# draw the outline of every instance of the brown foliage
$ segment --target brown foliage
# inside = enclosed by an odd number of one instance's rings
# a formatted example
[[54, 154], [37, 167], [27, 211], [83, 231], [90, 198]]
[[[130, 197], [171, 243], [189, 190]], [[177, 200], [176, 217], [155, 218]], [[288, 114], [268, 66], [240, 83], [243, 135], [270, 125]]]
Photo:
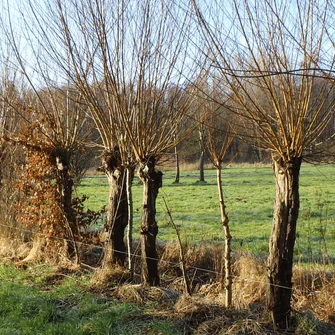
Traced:
[[[66, 235], [66, 217], [61, 202], [61, 195], [59, 191], [57, 180], [57, 168], [54, 153], [54, 145], [47, 135], [52, 126], [42, 118], [28, 124], [19, 135], [12, 143], [23, 146], [24, 161], [20, 164], [15, 164], [15, 171], [16, 175], [14, 187], [19, 193], [19, 198], [15, 206], [17, 223], [33, 231], [34, 239], [38, 240], [41, 238], [45, 239], [47, 249], [43, 248], [44, 251], [59, 250], [64, 247], [64, 241], [62, 240]], [[31, 117], [34, 115], [29, 111], [27, 111], [27, 116]]]
[[42, 234], [46, 239], [49, 245], [59, 246], [60, 241], [54, 238], [63, 238], [65, 235], [65, 219], [60, 204], [60, 198], [55, 181], [55, 168], [47, 154], [42, 151], [36, 151], [26, 147], [26, 160], [24, 164], [20, 166], [16, 166], [16, 170], [18, 177], [15, 186], [20, 192], [20, 201], [16, 204], [17, 214], [17, 221], [25, 227], [29, 228], [38, 234]]

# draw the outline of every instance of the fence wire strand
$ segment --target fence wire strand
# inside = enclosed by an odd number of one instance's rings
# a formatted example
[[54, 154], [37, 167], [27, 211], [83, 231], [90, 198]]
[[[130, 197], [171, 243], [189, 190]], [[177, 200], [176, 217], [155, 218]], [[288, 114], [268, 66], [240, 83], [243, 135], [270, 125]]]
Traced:
[[[255, 283], [264, 285], [270, 287], [270, 286], [285, 289], [292, 291], [296, 291], [302, 293], [308, 293], [308, 291], [303, 290], [292, 287], [288, 287], [267, 282], [254, 279], [246, 278], [241, 279], [239, 276], [232, 275], [234, 281]], [[19, 231], [27, 233], [34, 235], [39, 235], [44, 236], [43, 233], [31, 230], [4, 224], [0, 222], [0, 226]], [[220, 276], [221, 274], [220, 272], [212, 270], [194, 266], [188, 266], [188, 269], [190, 269], [207, 273]], [[178, 262], [174, 262], [162, 259], [156, 258], [146, 257], [146, 259], [168, 264], [172, 266], [178, 266], [181, 264]], [[102, 250], [106, 250], [106, 247], [99, 245], [79, 241], [75, 241], [75, 243], [88, 247], [95, 248]], [[63, 241], [74, 242], [70, 240], [65, 238], [52, 235], [52, 236], [47, 237], [51, 239]], [[144, 258], [140, 255], [133, 253], [132, 252], [131, 256], [135, 258]], [[113, 250], [117, 253], [128, 255], [128, 253], [123, 251]]]

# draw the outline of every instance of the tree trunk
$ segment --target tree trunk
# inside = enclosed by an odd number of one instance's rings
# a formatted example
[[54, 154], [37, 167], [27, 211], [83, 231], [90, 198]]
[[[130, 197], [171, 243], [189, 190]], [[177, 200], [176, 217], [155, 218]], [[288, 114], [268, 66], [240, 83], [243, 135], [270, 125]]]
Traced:
[[105, 228], [108, 232], [108, 236], [105, 247], [103, 263], [103, 268], [107, 268], [115, 264], [123, 266], [126, 258], [126, 246], [124, 242], [124, 237], [125, 229], [128, 223], [128, 211], [126, 187], [126, 172], [124, 168], [116, 173], [106, 173], [109, 184], [109, 200], [107, 214], [107, 220]]
[[124, 266], [126, 255], [126, 246], [124, 241], [125, 233], [125, 229], [128, 223], [128, 211], [127, 194], [126, 169], [122, 166], [120, 153], [117, 147], [115, 147], [113, 152], [105, 152], [103, 156], [103, 165], [101, 169], [104, 171], [107, 177], [109, 185], [109, 199], [107, 213], [107, 219], [105, 227], [108, 236], [106, 241], [103, 260], [102, 267], [106, 269], [117, 264]]
[[299, 211], [300, 202], [299, 199], [299, 174], [302, 159], [300, 157], [294, 158], [288, 163], [283, 162], [282, 159], [277, 159], [273, 157], [274, 174], [276, 183], [276, 196], [274, 208], [274, 214], [273, 225], [269, 247], [268, 276], [269, 284], [269, 296], [268, 307], [272, 315], [274, 324], [277, 328], [284, 329], [288, 327], [289, 323], [291, 307], [290, 303], [292, 292], [292, 278], [293, 256], [296, 233], [296, 227]]
[[200, 177], [199, 181], [201, 182], [205, 182], [204, 170], [205, 154], [203, 148], [202, 148], [200, 152], [199, 167]]
[[175, 156], [176, 168], [176, 172], [175, 179], [174, 183], [179, 183], [180, 181], [180, 170], [179, 157], [177, 147], [176, 145], [174, 149]]
[[201, 130], [199, 130], [199, 144], [200, 150], [199, 167], [200, 178], [199, 181], [201, 182], [205, 182], [204, 171], [205, 156], [204, 141], [203, 134]]
[[158, 228], [155, 216], [156, 216], [156, 201], [159, 189], [162, 185], [162, 173], [155, 170], [155, 158], [152, 157], [142, 162], [139, 171], [139, 177], [141, 178], [143, 185], [143, 209], [141, 226], [140, 230], [141, 238], [141, 243], [142, 263], [141, 267], [142, 271], [142, 280], [145, 285], [156, 286], [160, 285], [158, 270], [158, 257], [156, 247], [156, 237], [158, 233]]
[[221, 165], [220, 163], [216, 166], [217, 172], [217, 182], [219, 198], [221, 215], [221, 222], [224, 230], [225, 236], [224, 264], [225, 276], [225, 282], [224, 286], [225, 290], [225, 306], [229, 309], [232, 305], [232, 280], [231, 257], [231, 239], [232, 237], [230, 233], [229, 224], [229, 219], [226, 210], [223, 193], [222, 186], [221, 169]]

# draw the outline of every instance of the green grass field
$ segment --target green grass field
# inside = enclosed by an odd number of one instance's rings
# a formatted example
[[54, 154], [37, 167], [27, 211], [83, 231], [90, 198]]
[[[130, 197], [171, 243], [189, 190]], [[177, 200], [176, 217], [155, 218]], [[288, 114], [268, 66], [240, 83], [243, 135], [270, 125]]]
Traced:
[[[268, 249], [268, 242], [272, 224], [272, 213], [274, 197], [274, 181], [271, 166], [234, 166], [223, 169], [223, 186], [233, 239], [232, 243], [234, 252], [241, 250], [259, 254], [266, 253]], [[198, 171], [192, 171], [182, 172], [180, 184], [174, 184], [174, 172], [164, 172], [163, 187], [160, 191], [157, 202], [157, 219], [159, 227], [158, 241], [166, 241], [175, 240], [175, 234], [170, 224], [163, 201], [163, 196], [168, 204], [175, 222], [179, 228], [183, 241], [188, 242], [210, 241], [215, 242], [223, 241], [223, 232], [221, 228], [217, 192], [215, 170], [207, 170], [204, 184], [198, 182]], [[298, 225], [296, 248], [296, 257], [306, 261], [315, 261], [328, 256], [335, 258], [335, 166], [315, 166], [304, 164], [301, 170], [300, 185], [301, 207]], [[107, 203], [108, 195], [108, 185], [105, 176], [85, 177], [78, 190], [79, 195], [86, 194], [89, 198], [86, 203], [87, 208], [97, 210]], [[142, 186], [136, 177], [133, 183], [134, 213], [134, 224], [136, 233], [141, 217]]]
[[176, 335], [180, 333], [170, 321], [154, 316], [149, 306], [140, 306], [135, 304], [118, 301], [117, 299], [89, 292], [90, 277], [79, 272], [71, 273], [67, 276], [56, 272], [52, 267], [40, 265], [32, 265], [27, 270], [17, 269], [10, 265], [0, 264], [0, 335], [82, 335], [97, 334], [102, 335], [109, 334], [122, 335], [145, 334], [153, 334]]

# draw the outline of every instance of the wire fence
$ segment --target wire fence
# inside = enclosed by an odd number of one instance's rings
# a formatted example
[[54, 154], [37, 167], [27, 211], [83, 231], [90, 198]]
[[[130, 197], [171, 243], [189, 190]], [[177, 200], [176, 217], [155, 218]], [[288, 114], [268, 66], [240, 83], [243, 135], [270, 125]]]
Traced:
[[[282, 288], [291, 291], [295, 291], [301, 293], [309, 293], [309, 291], [293, 287], [288, 287], [280, 285], [273, 284], [266, 281], [259, 280], [251, 278], [242, 278], [232, 274], [233, 282], [255, 283], [261, 286]], [[21, 227], [18, 227], [0, 223], [0, 226], [5, 228], [14, 230], [29, 234], [36, 235], [44, 236], [43, 233]], [[188, 265], [187, 268], [191, 270], [198, 271], [212, 275], [221, 276], [221, 272], [200, 267], [196, 266]], [[180, 266], [180, 262], [175, 262], [167, 260], [160, 258], [156, 258], [146, 257], [147, 260], [152, 260], [172, 266], [176, 267]], [[77, 244], [90, 248], [96, 248], [103, 251], [107, 248], [101, 245], [79, 241], [76, 241]], [[72, 240], [52, 235], [47, 238], [64, 242], [73, 242]], [[143, 256], [136, 253], [131, 253], [130, 256], [134, 258], [139, 258], [143, 260]], [[113, 250], [114, 252], [127, 255], [128, 257], [128, 252], [125, 252], [117, 250]]]

